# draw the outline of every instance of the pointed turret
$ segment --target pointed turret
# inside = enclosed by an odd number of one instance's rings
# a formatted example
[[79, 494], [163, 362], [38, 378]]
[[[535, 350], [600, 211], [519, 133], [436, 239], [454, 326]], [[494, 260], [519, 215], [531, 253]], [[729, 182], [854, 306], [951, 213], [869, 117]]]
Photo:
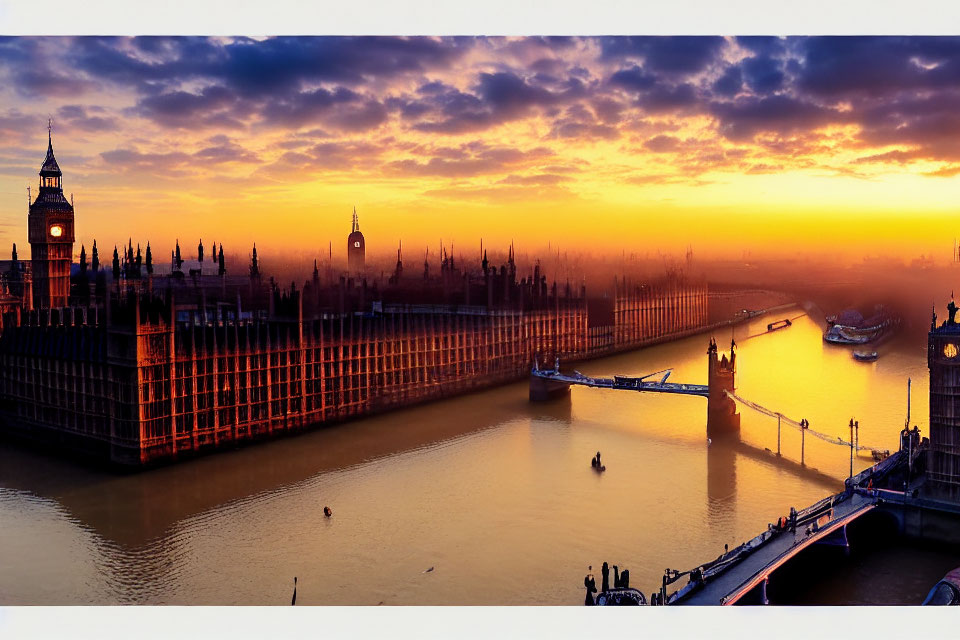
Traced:
[[113, 255], [113, 262], [112, 266], [113, 276], [114, 280], [119, 280], [120, 274], [120, 262], [118, 249], [115, 244]]
[[34, 308], [59, 308], [67, 305], [70, 289], [70, 270], [73, 252], [74, 232], [74, 208], [64, 196], [61, 182], [62, 174], [52, 149], [52, 122], [48, 122], [48, 146], [45, 158], [39, 172], [40, 186], [36, 199], [29, 207], [28, 236], [31, 246], [33, 283], [32, 290]]
[[250, 268], [249, 268], [251, 280], [259, 282], [261, 277], [260, 268], [257, 249], [255, 243], [254, 243], [252, 252], [252, 256]]
[[348, 237], [348, 270], [352, 273], [360, 273], [364, 271], [365, 267], [365, 239], [359, 228], [358, 215], [354, 206], [351, 232]]
[[402, 255], [402, 240], [398, 246], [397, 257], [397, 261], [394, 273], [390, 280], [394, 284], [398, 283], [402, 277], [403, 272]]
[[61, 181], [62, 177], [62, 173], [54, 155], [52, 144], [52, 121], [48, 121], [48, 147], [45, 159], [43, 163], [39, 174], [41, 178], [41, 189], [54, 189], [62, 191]]

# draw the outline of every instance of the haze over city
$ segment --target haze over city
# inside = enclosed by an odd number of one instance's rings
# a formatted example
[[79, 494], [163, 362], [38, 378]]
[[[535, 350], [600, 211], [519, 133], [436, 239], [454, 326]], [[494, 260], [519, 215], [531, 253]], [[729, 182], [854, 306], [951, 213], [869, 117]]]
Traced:
[[[0, 537], [7, 551], [0, 577], [0, 637], [9, 605], [650, 606], [960, 604], [960, 323], [954, 295], [960, 264], [955, 196], [960, 173], [960, 37], [33, 37], [0, 38]], [[832, 628], [810, 617], [795, 624], [775, 620], [775, 633]], [[673, 615], [667, 633], [706, 628], [692, 617]], [[444, 626], [430, 610], [430, 629], [478, 630], [463, 618]], [[597, 631], [566, 626], [553, 608], [544, 614], [575, 638]], [[628, 620], [632, 634], [651, 630], [643, 613]], [[521, 633], [512, 622], [482, 637]]]
[[77, 246], [151, 240], [161, 256], [178, 238], [189, 247], [201, 236], [243, 256], [255, 241], [267, 256], [324, 254], [330, 241], [342, 260], [342, 239], [356, 205], [371, 257], [392, 255], [399, 241], [421, 261], [423, 246], [454, 243], [472, 256], [480, 238], [503, 253], [512, 239], [533, 255], [547, 248], [602, 254], [660, 251], [680, 257], [690, 245], [703, 258], [825, 253], [852, 261], [869, 254], [908, 260], [927, 253], [946, 263], [957, 232], [953, 223], [958, 177], [960, 40], [934, 37], [454, 38], [110, 38], [10, 38], [0, 42], [0, 136], [0, 244], [25, 244], [26, 191], [43, 156], [48, 119], [52, 119], [58, 159], [70, 170], [63, 188], [74, 195], [78, 213]]

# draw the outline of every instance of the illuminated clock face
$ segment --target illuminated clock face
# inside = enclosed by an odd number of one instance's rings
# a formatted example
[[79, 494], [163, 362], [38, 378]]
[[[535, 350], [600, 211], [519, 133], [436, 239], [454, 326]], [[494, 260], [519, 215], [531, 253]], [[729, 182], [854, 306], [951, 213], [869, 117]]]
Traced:
[[359, 248], [360, 246], [360, 242], [355, 240], [354, 245], [355, 248]]
[[51, 236], [57, 238], [61, 237], [63, 233], [63, 228], [59, 225], [52, 225], [49, 230]]
[[960, 352], [956, 344], [949, 343], [944, 346], [943, 352], [945, 357], [950, 358], [955, 358]]

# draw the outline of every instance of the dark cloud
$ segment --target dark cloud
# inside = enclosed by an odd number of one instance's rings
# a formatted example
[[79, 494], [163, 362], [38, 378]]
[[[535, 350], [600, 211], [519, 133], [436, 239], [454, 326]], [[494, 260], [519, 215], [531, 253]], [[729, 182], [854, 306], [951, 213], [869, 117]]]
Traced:
[[960, 81], [960, 38], [872, 37], [818, 37], [803, 40], [798, 48], [802, 64], [797, 86], [804, 92], [827, 98], [837, 98], [861, 95], [875, 97], [889, 96], [899, 91], [942, 88]]
[[203, 89], [198, 93], [175, 91], [145, 97], [138, 101], [135, 111], [138, 115], [151, 119], [165, 126], [193, 129], [207, 126], [211, 117], [231, 108], [237, 104], [239, 100], [235, 93], [223, 86], [213, 85]]
[[431, 133], [458, 134], [481, 130], [500, 124], [525, 117], [537, 112], [554, 115], [553, 110], [565, 104], [588, 95], [586, 85], [577, 78], [558, 79], [552, 78], [547, 79], [554, 89], [547, 88], [536, 82], [510, 72], [480, 73], [473, 94], [435, 82], [418, 88], [419, 99], [397, 100], [397, 106], [403, 116], [414, 120], [421, 118], [411, 126], [416, 130]]
[[756, 55], [767, 56], [780, 56], [786, 51], [786, 40], [775, 36], [739, 36], [735, 39], [739, 45]]
[[744, 78], [750, 89], [757, 94], [767, 94], [780, 90], [783, 86], [785, 79], [785, 75], [782, 70], [780, 60], [765, 56], [756, 56], [746, 59], [741, 62]]
[[510, 119], [524, 115], [533, 107], [553, 105], [557, 100], [558, 96], [545, 89], [535, 85], [529, 84], [522, 78], [514, 74], [504, 72], [492, 74], [484, 73], [480, 74], [477, 90], [480, 97], [496, 113], [504, 119]]
[[638, 101], [638, 105], [649, 113], [659, 113], [689, 110], [699, 104], [699, 98], [693, 85], [686, 83], [671, 87], [659, 86], [643, 94]]
[[98, 109], [94, 108], [88, 109], [80, 105], [66, 105], [57, 110], [58, 123], [65, 122], [68, 128], [75, 128], [83, 131], [94, 132], [110, 131], [118, 129], [118, 124], [116, 118], [89, 115], [87, 111], [94, 112], [102, 112], [102, 109]]
[[720, 37], [682, 36], [632, 36], [628, 37], [609, 37], [601, 38], [602, 57], [606, 59], [639, 58], [643, 60], [645, 68], [658, 73], [677, 74], [685, 75], [697, 73], [704, 70], [717, 59], [725, 44], [725, 40]]
[[815, 129], [833, 123], [840, 123], [849, 120], [842, 112], [807, 101], [780, 95], [760, 98], [750, 97], [739, 98], [731, 102], [715, 102], [710, 107], [710, 112], [717, 118], [721, 133], [730, 139], [739, 141], [748, 140], [760, 133], [774, 133], [780, 135]]
[[615, 86], [634, 91], [645, 91], [653, 88], [656, 84], [656, 77], [652, 74], [647, 73], [640, 67], [635, 65], [630, 67], [621, 69], [613, 73], [610, 78], [610, 83]]
[[712, 89], [714, 93], [724, 97], [732, 97], [739, 93], [743, 86], [743, 76], [740, 66], [732, 65], [726, 69], [722, 75], [712, 84]]
[[[960, 59], [960, 37], [858, 37], [738, 37], [730, 48], [726, 39], [701, 37], [501, 38], [286, 37], [270, 38], [133, 37], [0, 38], [0, 79], [9, 95], [50, 98], [39, 113], [0, 111], [0, 136], [17, 141], [51, 112], [66, 131], [97, 132], [117, 130], [121, 114], [148, 119], [164, 127], [208, 132], [254, 133], [267, 129], [310, 129], [323, 135], [288, 134], [276, 147], [321, 162], [310, 150], [319, 142], [350, 146], [353, 134], [382, 135], [386, 122], [423, 134], [462, 135], [534, 117], [546, 140], [561, 139], [586, 143], [628, 136], [633, 150], [672, 151], [668, 131], [684, 125], [686, 115], [706, 113], [713, 117], [717, 134], [733, 141], [752, 142], [756, 151], [778, 157], [770, 162], [744, 161], [741, 170], [782, 163], [781, 156], [820, 152], [840, 142], [860, 149], [861, 164], [896, 165], [928, 160], [960, 165]], [[525, 176], [531, 167], [502, 163], [477, 147], [441, 147], [428, 136], [398, 137], [390, 145], [396, 174], [454, 177], [496, 172]], [[123, 158], [148, 170], [173, 170], [196, 163], [251, 162], [260, 156], [244, 149], [232, 138], [210, 139], [199, 152]], [[358, 162], [327, 149], [328, 167], [367, 169], [381, 160], [374, 150], [356, 148]], [[855, 125], [825, 141], [821, 129], [832, 124]], [[113, 96], [107, 106], [93, 104], [92, 91]], [[278, 166], [293, 167], [304, 158], [289, 154]], [[712, 162], [712, 151], [701, 154], [704, 167]], [[675, 147], [679, 156], [689, 155], [685, 144]]]

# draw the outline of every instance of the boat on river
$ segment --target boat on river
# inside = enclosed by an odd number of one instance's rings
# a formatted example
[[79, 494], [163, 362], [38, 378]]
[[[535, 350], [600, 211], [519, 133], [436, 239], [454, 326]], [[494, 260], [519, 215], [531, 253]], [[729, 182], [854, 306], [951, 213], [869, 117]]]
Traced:
[[857, 312], [849, 310], [827, 319], [829, 326], [822, 339], [829, 343], [843, 345], [860, 345], [888, 338], [900, 324], [900, 318], [890, 313], [882, 306], [878, 306], [876, 313], [872, 317], [865, 319]]
[[868, 362], [874, 361], [878, 359], [878, 352], [874, 351], [859, 350], [855, 350], [853, 353], [853, 358], [859, 361]]

